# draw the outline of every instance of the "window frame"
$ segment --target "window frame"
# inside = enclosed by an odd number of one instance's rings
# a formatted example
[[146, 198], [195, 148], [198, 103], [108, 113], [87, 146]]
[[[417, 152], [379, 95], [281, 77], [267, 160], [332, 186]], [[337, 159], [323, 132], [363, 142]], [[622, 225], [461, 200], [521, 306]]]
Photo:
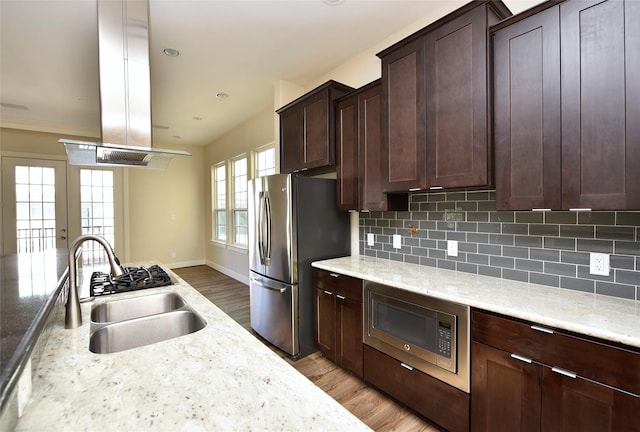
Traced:
[[[225, 160], [211, 166], [211, 188], [212, 210], [212, 231], [211, 235], [212, 241], [223, 243], [227, 244], [228, 234], [228, 220], [227, 216], [228, 204], [227, 200], [228, 198], [227, 165]], [[222, 200], [219, 194], [219, 182], [218, 173], [222, 167], [224, 175], [222, 190], [223, 192]], [[225, 219], [224, 224], [220, 224], [220, 220], [219, 216], [221, 213], [225, 215]], [[224, 202], [224, 207], [220, 207], [220, 202]], [[219, 235], [224, 232], [224, 239]], [[223, 230], [219, 229], [224, 226]]]
[[[230, 164], [231, 178], [230, 187], [231, 189], [228, 202], [229, 212], [227, 217], [231, 216], [230, 233], [229, 238], [233, 240], [227, 243], [239, 248], [244, 249], [248, 248], [248, 186], [249, 162], [246, 152], [231, 159]], [[244, 160], [244, 173], [236, 174], [236, 164]], [[244, 228], [244, 234], [245, 242], [241, 242], [238, 237], [239, 233], [238, 228]], [[244, 216], [245, 225], [239, 225], [238, 220], [243, 212]], [[243, 193], [244, 193], [244, 198], [240, 200], [240, 204], [245, 204], [238, 206], [238, 193]], [[237, 183], [238, 181], [242, 182], [242, 186], [238, 192]]]
[[[276, 156], [277, 158], [276, 152], [275, 143], [272, 143], [253, 150], [253, 172], [254, 178], [269, 175], [276, 173]], [[265, 169], [261, 169], [260, 164], [260, 154], [267, 152], [268, 151], [273, 151], [273, 166]]]

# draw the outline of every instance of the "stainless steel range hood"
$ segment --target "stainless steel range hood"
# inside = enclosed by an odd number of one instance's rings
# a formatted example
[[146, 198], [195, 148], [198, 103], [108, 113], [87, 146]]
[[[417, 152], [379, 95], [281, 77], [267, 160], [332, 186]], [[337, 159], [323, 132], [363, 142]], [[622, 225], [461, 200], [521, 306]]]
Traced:
[[149, 48], [149, 0], [97, 0], [100, 84], [101, 122], [101, 142], [97, 143], [64, 139], [58, 141], [65, 145], [70, 164], [77, 165], [126, 166], [161, 169], [166, 168], [174, 155], [191, 156], [187, 152], [172, 150], [155, 149], [152, 145], [151, 98]]

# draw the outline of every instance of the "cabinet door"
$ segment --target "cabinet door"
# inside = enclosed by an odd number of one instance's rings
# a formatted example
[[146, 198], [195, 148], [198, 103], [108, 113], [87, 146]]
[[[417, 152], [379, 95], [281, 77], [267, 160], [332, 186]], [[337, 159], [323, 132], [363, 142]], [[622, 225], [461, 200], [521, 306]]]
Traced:
[[283, 173], [288, 173], [297, 170], [302, 166], [304, 157], [302, 128], [303, 126], [302, 110], [298, 107], [292, 107], [280, 113], [281, 154], [280, 171]]
[[343, 296], [337, 296], [336, 301], [336, 363], [362, 377], [363, 360], [362, 323], [362, 303]]
[[382, 80], [383, 108], [386, 118], [383, 124], [382, 162], [383, 186], [385, 192], [404, 191], [415, 188], [424, 189], [426, 185], [426, 109], [424, 60], [424, 38], [419, 38], [382, 57]]
[[488, 135], [487, 60], [487, 9], [483, 6], [473, 9], [461, 16], [427, 33], [425, 37], [425, 47], [427, 114], [427, 182], [429, 187], [457, 187], [484, 186], [488, 184]]
[[336, 119], [337, 155], [336, 161], [337, 181], [337, 206], [338, 210], [360, 210], [359, 202], [358, 149], [358, 96], [355, 95], [344, 100], [341, 100], [337, 105]]
[[359, 151], [361, 164], [359, 169], [361, 209], [372, 211], [387, 211], [387, 201], [383, 189], [383, 178], [381, 172], [381, 151], [382, 137], [381, 133], [382, 113], [382, 90], [380, 84], [361, 93], [359, 97]]
[[315, 321], [315, 338], [316, 345], [325, 356], [333, 361], [335, 358], [335, 339], [336, 329], [335, 324], [336, 320], [335, 311], [335, 295], [329, 291], [321, 289], [316, 289], [316, 299], [315, 304], [316, 308]]
[[586, 1], [569, 1], [560, 5], [561, 19], [562, 108], [562, 202], [564, 208], [621, 209], [640, 209], [640, 125], [640, 48], [640, 6], [637, 1], [607, 0]]
[[560, 56], [559, 9], [557, 5], [497, 31], [493, 36], [494, 130], [495, 160], [496, 205], [499, 210], [528, 210], [536, 208], [561, 209], [561, 127], [560, 104]]
[[304, 167], [308, 169], [323, 166], [335, 164], [334, 155], [330, 148], [329, 131], [329, 109], [328, 90], [312, 97], [303, 107], [304, 129]]
[[640, 408], [640, 398], [631, 395], [578, 377], [573, 378], [554, 372], [551, 368], [545, 367], [543, 372], [542, 425], [542, 431], [574, 432], [606, 432], [621, 431], [636, 432], [640, 431], [640, 423], [638, 415]]
[[[472, 346], [471, 417], [471, 428], [472, 432], [481, 431], [495, 432], [528, 431], [540, 431], [541, 403], [541, 389], [542, 367], [533, 363], [529, 363], [512, 358], [509, 353], [473, 341]], [[556, 430], [552, 428], [542, 430]]]

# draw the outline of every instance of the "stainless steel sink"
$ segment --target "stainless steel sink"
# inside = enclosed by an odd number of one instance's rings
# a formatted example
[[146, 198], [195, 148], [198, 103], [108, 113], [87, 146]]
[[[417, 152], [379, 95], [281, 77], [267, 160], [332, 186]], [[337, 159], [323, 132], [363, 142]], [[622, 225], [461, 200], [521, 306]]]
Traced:
[[99, 304], [93, 306], [91, 312], [91, 323], [106, 323], [117, 322], [181, 309], [186, 305], [184, 300], [178, 294], [170, 292], [166, 292], [118, 300], [114, 300]]
[[131, 319], [106, 325], [94, 332], [90, 337], [89, 350], [94, 353], [104, 354], [118, 352], [163, 341], [196, 332], [204, 328], [207, 324], [199, 315], [191, 310], [187, 309], [161, 313], [154, 315]]

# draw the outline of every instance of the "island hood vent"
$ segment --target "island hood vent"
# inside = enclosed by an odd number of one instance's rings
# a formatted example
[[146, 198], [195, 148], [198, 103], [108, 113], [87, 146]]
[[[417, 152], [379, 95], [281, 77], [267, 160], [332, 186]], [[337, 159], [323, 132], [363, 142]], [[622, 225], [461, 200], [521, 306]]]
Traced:
[[147, 0], [97, 0], [101, 115], [101, 143], [62, 139], [58, 141], [65, 145], [70, 164], [89, 166], [126, 166], [157, 169], [165, 169], [174, 155], [191, 156], [187, 152], [172, 150], [154, 149], [152, 143], [150, 66], [149, 53], [149, 5]]

